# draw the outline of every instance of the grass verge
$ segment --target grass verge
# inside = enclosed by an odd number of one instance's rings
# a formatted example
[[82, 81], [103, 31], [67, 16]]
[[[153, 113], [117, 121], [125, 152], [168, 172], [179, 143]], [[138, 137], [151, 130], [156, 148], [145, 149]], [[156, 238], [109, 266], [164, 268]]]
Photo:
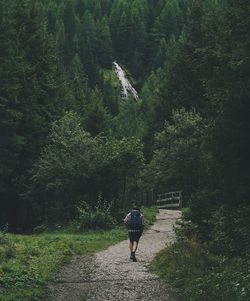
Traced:
[[145, 224], [145, 229], [147, 229], [154, 223], [156, 215], [158, 212], [159, 211], [158, 208], [154, 207], [142, 207], [141, 210], [144, 216]]
[[[46, 294], [46, 286], [49, 280], [50, 282], [62, 265], [68, 261], [72, 255], [77, 254], [81, 255], [86, 254], [92, 254], [120, 241], [127, 238], [127, 232], [125, 226], [120, 226], [112, 230], [106, 231], [93, 231], [77, 234], [59, 232], [51, 233], [46, 233], [35, 235], [17, 235], [4, 233], [0, 232], [0, 301], [32, 301], [41, 300]], [[156, 208], [143, 208], [146, 224], [146, 229], [154, 221], [157, 210]]]
[[243, 258], [235, 258], [231, 259], [221, 256], [217, 256], [212, 254], [198, 243], [194, 241], [178, 242], [159, 253], [152, 264], [152, 270], [174, 287], [175, 287], [181, 298], [186, 301], [241, 301], [250, 300], [250, 255]]

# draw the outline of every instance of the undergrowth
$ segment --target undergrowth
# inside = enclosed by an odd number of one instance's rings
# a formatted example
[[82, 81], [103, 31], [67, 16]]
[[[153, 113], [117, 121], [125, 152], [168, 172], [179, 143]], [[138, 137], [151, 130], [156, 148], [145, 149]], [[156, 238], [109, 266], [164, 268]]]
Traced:
[[186, 301], [243, 301], [250, 300], [250, 254], [240, 258], [229, 258], [224, 256], [220, 256], [212, 254], [202, 245], [195, 241], [180, 241], [169, 247], [158, 254], [152, 264], [152, 268], [160, 277], [164, 279], [170, 284], [176, 288], [180, 296]]

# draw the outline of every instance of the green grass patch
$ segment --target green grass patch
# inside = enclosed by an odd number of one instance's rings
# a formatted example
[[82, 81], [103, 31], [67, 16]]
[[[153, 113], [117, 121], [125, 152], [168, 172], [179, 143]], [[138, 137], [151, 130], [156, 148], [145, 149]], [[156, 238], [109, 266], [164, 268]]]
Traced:
[[56, 233], [33, 235], [27, 236], [23, 235], [1, 234], [0, 243], [0, 301], [21, 301], [38, 300], [43, 297], [46, 292], [46, 285], [49, 280], [52, 280], [55, 274], [64, 263], [74, 254], [91, 254], [107, 247], [121, 240], [126, 238], [126, 230], [121, 227], [110, 231], [96, 232], [90, 232], [82, 234], [64, 234]]
[[[34, 235], [18, 235], [3, 233], [0, 232], [0, 301], [31, 301], [40, 300], [45, 296], [47, 282], [53, 280], [56, 273], [64, 263], [68, 261], [72, 255], [77, 254], [81, 255], [86, 254], [92, 254], [120, 241], [127, 238], [127, 231], [125, 225], [121, 225], [113, 230], [105, 231], [91, 231], [80, 234], [74, 234], [60, 231], [52, 233], [46, 233]], [[142, 208], [144, 214], [147, 228], [153, 221], [158, 210], [154, 208]]]
[[142, 207], [141, 210], [144, 216], [145, 224], [145, 229], [147, 229], [154, 223], [156, 215], [158, 212], [159, 211], [157, 207]]
[[250, 255], [243, 258], [228, 258], [221, 256], [217, 256], [212, 254], [198, 243], [193, 241], [187, 242], [178, 242], [159, 253], [152, 264], [152, 270], [156, 272], [160, 277], [164, 279], [170, 284], [176, 288], [180, 296], [186, 301], [241, 301], [250, 300]]

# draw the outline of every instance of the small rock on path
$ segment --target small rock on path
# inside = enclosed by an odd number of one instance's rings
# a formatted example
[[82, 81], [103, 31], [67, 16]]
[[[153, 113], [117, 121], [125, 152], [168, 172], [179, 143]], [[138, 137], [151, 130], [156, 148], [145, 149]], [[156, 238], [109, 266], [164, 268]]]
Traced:
[[75, 256], [70, 263], [63, 268], [58, 275], [56, 283], [49, 284], [49, 293], [47, 301], [121, 301], [125, 300], [160, 301], [178, 301], [174, 293], [171, 288], [156, 275], [152, 273], [148, 270], [148, 266], [156, 254], [168, 244], [171, 244], [175, 238], [173, 226], [178, 218], [180, 218], [180, 211], [172, 210], [160, 209], [154, 224], [149, 230], [145, 231], [140, 240], [137, 255], [138, 262], [131, 262], [129, 259], [128, 241], [123, 241], [103, 251], [99, 252], [92, 256]]

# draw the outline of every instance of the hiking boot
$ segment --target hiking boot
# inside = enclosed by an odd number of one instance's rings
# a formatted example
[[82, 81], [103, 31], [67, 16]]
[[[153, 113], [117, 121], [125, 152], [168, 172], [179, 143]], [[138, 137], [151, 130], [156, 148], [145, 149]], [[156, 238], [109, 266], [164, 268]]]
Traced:
[[131, 257], [130, 258], [134, 261], [132, 262], [137, 262], [137, 260], [135, 256], [135, 252], [131, 252]]
[[132, 260], [134, 261], [132, 262], [137, 262], [137, 260], [135, 256], [134, 256]]

